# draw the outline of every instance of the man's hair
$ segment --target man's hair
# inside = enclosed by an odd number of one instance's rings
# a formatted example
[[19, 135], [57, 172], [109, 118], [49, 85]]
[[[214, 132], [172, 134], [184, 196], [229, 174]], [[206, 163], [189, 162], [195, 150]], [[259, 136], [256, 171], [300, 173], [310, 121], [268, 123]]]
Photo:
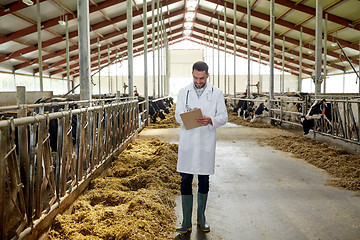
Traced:
[[192, 68], [192, 71], [196, 70], [199, 71], [205, 71], [206, 74], [208, 74], [208, 66], [205, 62], [201, 61], [199, 61], [195, 63], [194, 64]]

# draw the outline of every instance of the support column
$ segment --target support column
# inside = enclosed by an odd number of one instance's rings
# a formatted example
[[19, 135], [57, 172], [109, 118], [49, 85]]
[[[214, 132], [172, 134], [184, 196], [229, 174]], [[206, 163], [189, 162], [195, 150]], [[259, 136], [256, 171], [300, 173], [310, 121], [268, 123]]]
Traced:
[[85, 0], [78, 0], [77, 3], [78, 19], [79, 53], [79, 70], [80, 92], [80, 100], [91, 100], [91, 91], [92, 93], [91, 87], [90, 74], [91, 70], [90, 59], [90, 48], [89, 25], [89, 1]]
[[167, 86], [166, 89], [166, 95], [168, 96], [170, 93], [170, 60], [169, 45], [167, 35], [166, 33], [166, 76], [167, 76], [166, 80], [167, 84], [165, 85]]
[[[214, 44], [215, 39], [214, 41], [215, 35], [215, 28], [213, 24], [212, 29], [212, 69], [213, 75], [212, 79], [214, 87], [215, 85], [215, 61], [214, 63], [215, 59], [214, 61], [215, 57], [215, 42]], [[359, 85], [360, 87], [360, 84]]]
[[234, 91], [233, 89], [234, 97], [236, 97], [236, 57], [237, 45], [237, 41], [236, 37], [237, 33], [236, 27], [237, 25], [236, 8], [236, 0], [233, 0], [234, 11], [233, 22], [234, 27], [233, 25], [234, 44], [234, 70], [233, 83]]
[[127, 41], [128, 61], [128, 80], [129, 96], [132, 97], [134, 93], [133, 92], [133, 32], [132, 13], [132, 1], [130, 0], [126, 0], [127, 12]]
[[316, 0], [316, 27], [315, 38], [316, 36], [315, 43], [315, 77], [314, 81], [315, 85], [315, 96], [319, 95], [321, 92], [321, 76], [322, 48], [322, 0]]
[[220, 88], [220, 26], [219, 28], [220, 24], [220, 17], [218, 14], [218, 23], [217, 27], [218, 35], [218, 83], [217, 87]]
[[70, 81], [70, 76], [69, 59], [69, 38], [68, 21], [68, 17], [69, 16], [65, 15], [65, 19], [66, 25], [65, 29], [66, 33], [66, 60], [67, 76], [67, 91], [69, 92], [71, 90]]
[[16, 76], [15, 71], [13, 66], [13, 72], [12, 70], [13, 76], [13, 81], [14, 89], [16, 90], [17, 89], [16, 82]]
[[259, 91], [261, 94], [262, 90], [262, 82], [261, 67], [262, 62], [261, 53], [261, 49], [259, 49]]
[[40, 1], [38, 0], [36, 1], [37, 9], [37, 24], [38, 42], [38, 57], [39, 71], [40, 89], [41, 93], [43, 90], [43, 78], [42, 55], [42, 48], [41, 31], [41, 18], [40, 5]]
[[250, 55], [251, 45], [251, 5], [250, 0], [247, 0], [247, 50], [248, 66], [247, 91], [247, 97], [251, 97], [250, 96], [251, 75], [251, 59]]
[[155, 17], [154, 13], [155, 5], [155, 1], [151, 1], [152, 13], [152, 47], [153, 59], [152, 63], [153, 67], [153, 98], [155, 98], [156, 93], [155, 74]]
[[280, 86], [280, 92], [283, 93], [284, 93], [284, 67], [285, 61], [284, 63], [285, 57], [285, 36], [283, 36], [282, 49], [282, 72]]
[[101, 63], [100, 55], [101, 57], [100, 48], [101, 46], [99, 41], [99, 37], [97, 37], [97, 41], [98, 53], [98, 78], [99, 84], [98, 82], [99, 86], [98, 85], [99, 89], [99, 95], [101, 95], [101, 73], [100, 68], [101, 64], [100, 61]]
[[116, 80], [115, 85], [115, 89], [116, 87], [115, 92], [116, 93], [118, 93], [118, 50], [116, 50], [116, 53], [115, 60], [116, 58], [115, 62], [116, 60], [115, 65], [115, 82]]
[[147, 1], [145, 0], [143, 0], [143, 18], [144, 38], [144, 88], [145, 102], [145, 110], [146, 108], [145, 117], [146, 120], [145, 123], [146, 126], [149, 125], [149, 104], [148, 99], [149, 101], [148, 94], [148, 72], [147, 65], [148, 67], [147, 60], [147, 46], [148, 42], [147, 27]]
[[323, 66], [323, 72], [324, 76], [323, 83], [324, 81], [323, 88], [323, 93], [326, 93], [326, 85], [327, 67], [327, 36], [328, 32], [327, 29], [328, 15], [326, 12], [325, 16], [324, 31], [324, 45]]
[[160, 81], [161, 75], [160, 66], [161, 58], [160, 47], [161, 49], [160, 42], [160, 21], [159, 16], [160, 18], [159, 5], [159, 0], [157, 0], [157, 43], [158, 61], [158, 78], [157, 76], [158, 84], [158, 97], [162, 96], [161, 95], [161, 86]]
[[227, 61], [226, 57], [227, 41], [227, 17], [226, 13], [227, 5], [225, 0], [224, 5], [224, 94], [227, 94], [227, 87], [226, 70], [227, 66], [226, 63]]
[[107, 47], [108, 59], [108, 64], [107, 69], [108, 67], [108, 91], [110, 95], [112, 93], [111, 82], [110, 66], [110, 46], [108, 43]]
[[[269, 86], [269, 96], [270, 100], [273, 100], [274, 98], [274, 24], [275, 20], [274, 11], [274, 6], [275, 0], [270, 0], [270, 48], [269, 65], [270, 69]], [[272, 114], [270, 111], [270, 116], [272, 116]]]
[[303, 45], [302, 36], [303, 28], [301, 25], [300, 30], [300, 35], [299, 40], [300, 44], [299, 49], [299, 76], [298, 87], [298, 91], [302, 92], [302, 55]]

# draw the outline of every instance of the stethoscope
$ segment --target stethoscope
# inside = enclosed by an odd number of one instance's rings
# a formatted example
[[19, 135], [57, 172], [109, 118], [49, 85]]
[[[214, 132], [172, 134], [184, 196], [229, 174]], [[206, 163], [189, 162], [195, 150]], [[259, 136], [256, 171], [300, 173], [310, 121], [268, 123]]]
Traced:
[[[193, 110], [189, 107], [188, 102], [189, 95], [190, 89], [188, 89], [187, 92], [186, 98], [186, 102], [185, 107], [186, 111], [190, 111]], [[209, 96], [210, 94], [207, 95], [207, 99], [210, 103], [213, 94], [213, 90], [214, 90], [212, 86], [212, 92], [211, 96]]]

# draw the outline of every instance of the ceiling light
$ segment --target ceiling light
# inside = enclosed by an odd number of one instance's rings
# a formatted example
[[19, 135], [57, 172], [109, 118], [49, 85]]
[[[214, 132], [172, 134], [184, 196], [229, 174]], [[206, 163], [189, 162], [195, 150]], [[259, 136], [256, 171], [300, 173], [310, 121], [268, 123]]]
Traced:
[[31, 6], [35, 3], [31, 0], [22, 0], [22, 2], [29, 6]]
[[293, 56], [290, 57], [293, 61], [294, 57]]
[[338, 45], [335, 43], [331, 43], [332, 48], [333, 47], [336, 47]]
[[193, 23], [191, 22], [185, 22], [184, 25], [185, 29], [191, 29], [193, 25]]
[[63, 26], [66, 25], [66, 22], [62, 20], [59, 20], [58, 23]]
[[186, 5], [188, 10], [195, 10], [196, 6], [197, 6], [197, 2], [195, 1], [187, 1], [187, 5]]
[[185, 15], [185, 20], [188, 21], [192, 21], [194, 19], [195, 15], [195, 13], [193, 12], [186, 12]]
[[191, 32], [191, 30], [184, 30], [184, 35], [186, 36], [190, 36]]
[[306, 53], [311, 54], [312, 54], [312, 51], [310, 50]]

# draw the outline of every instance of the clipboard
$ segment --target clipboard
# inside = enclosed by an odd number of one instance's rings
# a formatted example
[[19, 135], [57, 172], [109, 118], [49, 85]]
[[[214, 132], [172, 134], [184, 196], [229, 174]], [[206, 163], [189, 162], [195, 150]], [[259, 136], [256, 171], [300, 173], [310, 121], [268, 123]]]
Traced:
[[191, 110], [191, 111], [180, 114], [180, 116], [186, 129], [187, 130], [188, 130], [202, 126], [200, 124], [196, 122], [196, 119], [199, 118], [203, 117], [201, 110], [202, 109], [194, 109], [196, 110]]

